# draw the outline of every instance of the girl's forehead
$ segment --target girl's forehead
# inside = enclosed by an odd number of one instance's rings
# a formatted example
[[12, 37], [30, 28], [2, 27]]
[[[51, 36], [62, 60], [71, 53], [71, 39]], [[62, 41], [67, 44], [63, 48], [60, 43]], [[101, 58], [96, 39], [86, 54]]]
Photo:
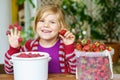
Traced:
[[50, 15], [54, 15], [56, 18], [57, 20], [58, 18], [58, 14], [53, 12], [47, 11], [49, 12], [44, 12], [41, 17], [42, 18], [44, 18]]

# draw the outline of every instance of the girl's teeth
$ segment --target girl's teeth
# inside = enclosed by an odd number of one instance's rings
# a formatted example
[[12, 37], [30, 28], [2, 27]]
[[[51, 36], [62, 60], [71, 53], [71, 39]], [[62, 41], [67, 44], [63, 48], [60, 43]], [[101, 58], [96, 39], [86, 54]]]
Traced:
[[43, 32], [48, 33], [50, 33], [52, 31], [44, 30], [43, 31]]

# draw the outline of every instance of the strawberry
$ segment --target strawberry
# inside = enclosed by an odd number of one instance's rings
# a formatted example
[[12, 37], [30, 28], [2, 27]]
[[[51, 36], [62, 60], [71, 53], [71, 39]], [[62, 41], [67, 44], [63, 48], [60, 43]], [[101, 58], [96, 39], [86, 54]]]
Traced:
[[89, 40], [87, 40], [87, 44], [90, 44], [92, 42]]
[[13, 26], [11, 25], [9, 25], [9, 29], [13, 29]]
[[22, 38], [18, 38], [18, 42], [21, 43], [23, 41]]
[[99, 41], [95, 41], [94, 43], [97, 47], [101, 44], [100, 43]]
[[100, 52], [100, 48], [96, 47], [95, 49], [94, 47], [94, 52]]
[[102, 51], [106, 49], [106, 48], [105, 44], [101, 43], [99, 46], [100, 50]]
[[63, 36], [64, 36], [67, 31], [65, 30], [61, 30], [59, 34]]
[[111, 48], [110, 46], [106, 48], [109, 52], [110, 51], [112, 50], [112, 46]]
[[77, 50], [81, 50], [82, 49], [82, 45], [79, 43], [77, 43], [75, 47], [76, 47]]
[[92, 44], [92, 49], [96, 48], [96, 45], [94, 44]]
[[90, 45], [86, 45], [83, 47], [83, 51], [90, 51]]
[[10, 35], [11, 34], [9, 30], [6, 32], [6, 35]]

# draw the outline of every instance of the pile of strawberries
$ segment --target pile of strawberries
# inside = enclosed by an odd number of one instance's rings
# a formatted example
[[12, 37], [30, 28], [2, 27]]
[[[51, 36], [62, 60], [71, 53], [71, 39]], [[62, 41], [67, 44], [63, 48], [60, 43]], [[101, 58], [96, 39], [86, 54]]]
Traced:
[[22, 58], [30, 58], [41, 57], [45, 55], [40, 55], [39, 53], [33, 54], [31, 52], [27, 54], [23, 52], [21, 54], [17, 55], [17, 57]]
[[[16, 22], [15, 24], [11, 25], [10, 24], [8, 28], [10, 29], [8, 31], [7, 29], [6, 35], [10, 35], [11, 34], [10, 30], [13, 29], [13, 31], [16, 27], [18, 31], [22, 31], [22, 26], [21, 26]], [[18, 42], [21, 43], [23, 41], [22, 38], [18, 38]]]
[[84, 39], [79, 42], [77, 42], [75, 47], [78, 51], [91, 52], [101, 52], [105, 50], [111, 51], [113, 49], [109, 46], [106, 46], [103, 42], [97, 41], [93, 42], [93, 43], [89, 40]]

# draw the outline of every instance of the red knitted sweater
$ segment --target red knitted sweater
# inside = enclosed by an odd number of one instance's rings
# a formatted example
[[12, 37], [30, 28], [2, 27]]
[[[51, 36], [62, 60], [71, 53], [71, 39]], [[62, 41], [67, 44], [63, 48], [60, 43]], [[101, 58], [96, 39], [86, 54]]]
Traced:
[[[59, 58], [61, 70], [62, 73], [70, 73], [75, 74], [76, 68], [76, 60], [74, 50], [74, 44], [68, 45], [64, 45], [61, 39], [60, 41], [59, 54]], [[12, 55], [19, 52], [34, 51], [38, 51], [39, 38], [38, 38], [34, 40], [28, 40], [23, 47], [17, 48], [10, 47], [10, 48], [5, 54], [4, 66], [5, 72], [9, 74], [13, 74], [13, 66], [11, 62], [10, 61]]]

